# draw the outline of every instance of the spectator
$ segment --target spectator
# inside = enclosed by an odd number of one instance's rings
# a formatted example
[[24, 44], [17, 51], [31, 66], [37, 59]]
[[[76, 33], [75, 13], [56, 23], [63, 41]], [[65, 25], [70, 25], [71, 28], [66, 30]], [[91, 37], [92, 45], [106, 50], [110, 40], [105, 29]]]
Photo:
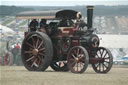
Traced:
[[16, 44], [12, 50], [13, 58], [13, 63], [14, 65], [17, 64], [18, 60], [17, 62], [19, 56], [18, 55], [20, 51], [20, 46], [17, 42]]

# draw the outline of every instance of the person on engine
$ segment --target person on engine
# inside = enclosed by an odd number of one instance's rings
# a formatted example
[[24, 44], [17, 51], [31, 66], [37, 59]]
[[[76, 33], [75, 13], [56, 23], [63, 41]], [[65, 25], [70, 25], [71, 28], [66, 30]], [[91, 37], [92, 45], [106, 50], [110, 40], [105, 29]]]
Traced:
[[35, 19], [33, 19], [30, 23], [29, 27], [31, 32], [34, 31], [36, 31], [38, 26], [38, 21]]

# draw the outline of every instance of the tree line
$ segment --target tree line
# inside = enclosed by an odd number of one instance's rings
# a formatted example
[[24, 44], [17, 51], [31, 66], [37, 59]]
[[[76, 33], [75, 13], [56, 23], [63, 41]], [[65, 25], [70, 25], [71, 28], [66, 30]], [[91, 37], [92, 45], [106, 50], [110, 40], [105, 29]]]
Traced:
[[[50, 6], [7, 6], [1, 5], [0, 8], [0, 15], [3, 16], [15, 16], [17, 13], [25, 11], [32, 11], [37, 10], [35, 11], [39, 10], [39, 11], [43, 10], [41, 11], [46, 10], [44, 11], [49, 10], [58, 10], [67, 9], [71, 9], [82, 12], [82, 13], [85, 17], [87, 13], [86, 12], [86, 6], [56, 6], [58, 7]], [[128, 15], [128, 5], [113, 6], [105, 6], [101, 5], [99, 6], [95, 6], [94, 11], [94, 15], [99, 16], [115, 16]]]

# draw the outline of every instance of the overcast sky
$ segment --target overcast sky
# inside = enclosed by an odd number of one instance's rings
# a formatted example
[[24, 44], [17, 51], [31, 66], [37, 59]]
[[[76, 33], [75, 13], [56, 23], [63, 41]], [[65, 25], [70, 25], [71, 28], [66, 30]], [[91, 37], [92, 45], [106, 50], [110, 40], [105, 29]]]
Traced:
[[0, 0], [0, 5], [10, 5], [25, 6], [68, 6], [83, 5], [128, 5], [128, 0]]

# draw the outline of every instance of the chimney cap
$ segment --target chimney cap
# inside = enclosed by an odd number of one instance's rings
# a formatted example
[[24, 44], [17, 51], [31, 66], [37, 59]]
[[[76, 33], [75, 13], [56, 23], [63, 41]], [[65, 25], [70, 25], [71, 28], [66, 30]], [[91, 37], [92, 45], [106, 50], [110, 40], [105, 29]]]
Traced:
[[94, 6], [87, 6], [87, 9], [94, 9]]

